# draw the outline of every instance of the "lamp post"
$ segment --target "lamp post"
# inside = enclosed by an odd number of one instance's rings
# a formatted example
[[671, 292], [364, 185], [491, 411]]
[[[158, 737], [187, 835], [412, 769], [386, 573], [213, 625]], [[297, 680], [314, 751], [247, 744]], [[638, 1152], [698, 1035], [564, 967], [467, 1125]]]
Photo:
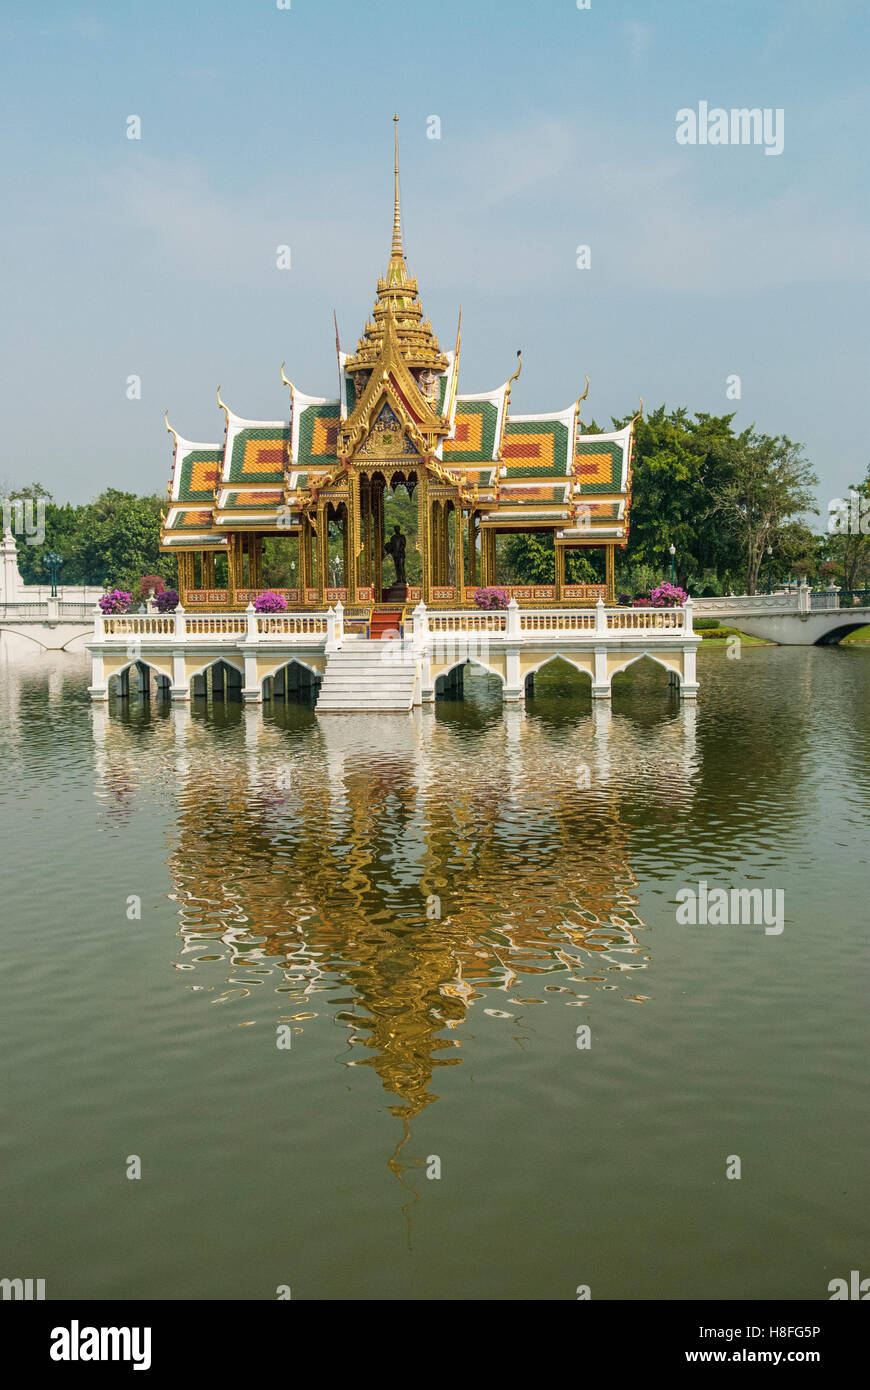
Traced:
[[675, 583], [675, 552], [676, 554], [675, 546], [672, 541], [669, 548], [670, 562], [670, 581], [672, 585]]
[[51, 598], [57, 598], [57, 574], [59, 569], [63, 563], [63, 557], [54, 551], [49, 551], [43, 555], [43, 565], [47, 567], [49, 571], [51, 587]]
[[771, 564], [773, 553], [772, 547], [769, 543], [766, 549], [766, 553], [768, 561], [768, 587], [767, 585], [768, 594], [772, 594], [772, 568]]

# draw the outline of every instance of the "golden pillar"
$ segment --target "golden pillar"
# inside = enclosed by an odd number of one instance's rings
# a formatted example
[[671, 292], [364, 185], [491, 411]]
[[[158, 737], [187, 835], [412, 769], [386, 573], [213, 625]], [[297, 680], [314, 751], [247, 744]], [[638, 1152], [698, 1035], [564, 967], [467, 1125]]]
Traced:
[[348, 603], [358, 603], [359, 569], [360, 571], [359, 559], [362, 543], [361, 500], [361, 481], [359, 473], [354, 470], [351, 474], [348, 504], [348, 520], [347, 525], [349, 560], [349, 567], [345, 577], [345, 584], [347, 591]]
[[482, 587], [490, 587], [496, 583], [496, 530], [491, 527], [481, 527], [481, 570], [480, 583]]
[[615, 603], [615, 550], [613, 545], [607, 545], [605, 552], [606, 601], [607, 603]]
[[450, 522], [449, 503], [445, 499], [441, 505], [442, 558], [441, 567], [441, 585], [449, 585], [450, 563], [449, 556]]
[[321, 606], [325, 601], [325, 589], [328, 584], [328, 529], [325, 503], [319, 503], [317, 510], [317, 601]]
[[251, 534], [249, 538], [249, 553], [250, 587], [260, 589], [263, 584], [262, 574], [263, 538], [259, 535]]
[[300, 518], [300, 528], [298, 536], [298, 565], [296, 579], [299, 586], [300, 596], [301, 602], [304, 602], [305, 580], [306, 575], [305, 566], [305, 539], [307, 527], [306, 518], [304, 514]]
[[454, 517], [455, 539], [454, 543], [455, 563], [454, 583], [457, 590], [459, 605], [463, 602], [464, 578], [464, 554], [463, 531], [463, 516], [461, 504], [458, 499], [454, 509]]
[[215, 553], [212, 551], [203, 551], [201, 556], [202, 576], [202, 584], [203, 588], [207, 588], [214, 589], [216, 584], [215, 571]]
[[430, 581], [433, 586], [440, 584], [440, 546], [439, 521], [439, 502], [433, 499], [430, 503], [429, 513], [430, 517], [431, 551], [430, 567], [431, 571]]
[[378, 482], [373, 484], [373, 569], [374, 601], [379, 603], [382, 597], [383, 579], [384, 514], [384, 497], [385, 487]]
[[236, 592], [240, 585], [238, 581], [239, 538], [237, 533], [230, 533], [227, 539], [227, 579], [228, 601], [230, 605], [236, 604]]
[[422, 601], [428, 605], [431, 592], [430, 561], [430, 511], [427, 476], [423, 469], [418, 482], [418, 538], [417, 547], [421, 557], [422, 573]]
[[565, 547], [555, 543], [555, 599], [558, 603], [562, 598], [565, 581]]
[[176, 557], [177, 567], [177, 586], [182, 605], [186, 607], [187, 599], [187, 592], [192, 586], [189, 573], [189, 562], [194, 557], [188, 552], [179, 552]]
[[342, 530], [342, 586], [349, 589], [349, 578], [351, 562], [349, 522], [349, 509], [346, 504], [344, 511]]
[[373, 527], [372, 505], [373, 497], [373, 486], [371, 481], [368, 477], [361, 479], [362, 535], [363, 539], [362, 576], [361, 582], [368, 587], [372, 584], [372, 549]]
[[306, 514], [302, 516], [299, 538], [299, 575], [300, 599], [303, 605], [306, 601], [306, 589], [313, 587], [312, 534], [310, 517]]
[[473, 509], [468, 513], [468, 578], [469, 586], [477, 586], [477, 516]]

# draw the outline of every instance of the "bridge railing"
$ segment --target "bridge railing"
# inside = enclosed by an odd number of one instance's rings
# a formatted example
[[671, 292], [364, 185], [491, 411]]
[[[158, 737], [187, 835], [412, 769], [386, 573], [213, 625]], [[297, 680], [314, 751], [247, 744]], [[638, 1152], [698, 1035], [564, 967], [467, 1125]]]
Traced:
[[716, 616], [719, 612], [731, 613], [778, 610], [798, 610], [798, 594], [720, 596], [694, 599], [695, 616]]
[[323, 636], [328, 632], [329, 614], [283, 613], [281, 614], [256, 614], [252, 626], [256, 637]]
[[176, 614], [157, 615], [151, 614], [117, 614], [109, 615], [99, 613], [95, 614], [95, 638], [162, 637], [176, 637]]
[[[470, 632], [503, 633], [507, 629], [508, 617], [506, 610], [485, 611], [459, 610], [450, 611], [430, 610], [425, 615], [428, 622], [429, 633]], [[418, 614], [419, 610], [415, 610], [414, 619], [415, 623], [419, 621]]]
[[[69, 601], [61, 599], [58, 604], [59, 617], [63, 620], [82, 620], [87, 621], [93, 617], [95, 605], [84, 601]], [[44, 617], [47, 609], [43, 605], [42, 612]]]
[[244, 613], [226, 613], [222, 614], [185, 614], [183, 621], [184, 636], [194, 638], [236, 637], [245, 635], [246, 629], [246, 622]]
[[258, 614], [253, 611], [214, 613], [187, 613], [181, 606], [173, 612], [162, 614], [144, 614], [132, 613], [108, 615], [90, 610], [88, 616], [94, 615], [94, 641], [137, 638], [152, 641], [174, 641], [253, 640], [273, 638], [309, 637], [320, 638], [326, 636], [329, 624], [329, 614], [296, 613]]
[[684, 632], [688, 626], [684, 607], [672, 607], [666, 608], [652, 607], [650, 608], [631, 608], [605, 611], [605, 619], [608, 632], [614, 633], [655, 632]]
[[[0, 604], [0, 619], [16, 621], [34, 621], [38, 622], [45, 621], [47, 616], [47, 604], [38, 602], [19, 603], [15, 602]], [[93, 609], [91, 608], [87, 616], [91, 616]]]
[[638, 633], [691, 633], [691, 622], [684, 607], [652, 608], [608, 608], [601, 602], [595, 606], [575, 609], [521, 609], [514, 603], [507, 610], [489, 611], [458, 610], [452, 611], [416, 609], [414, 613], [415, 630], [422, 620], [429, 635], [452, 633], [485, 633], [508, 638], [524, 638], [571, 633], [602, 637]]

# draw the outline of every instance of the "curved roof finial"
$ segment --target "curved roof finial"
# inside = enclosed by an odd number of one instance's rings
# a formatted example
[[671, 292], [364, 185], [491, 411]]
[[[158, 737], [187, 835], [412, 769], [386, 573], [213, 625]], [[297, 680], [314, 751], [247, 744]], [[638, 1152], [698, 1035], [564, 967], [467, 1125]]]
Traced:
[[589, 385], [589, 379], [588, 375], [585, 375], [586, 386], [584, 392], [577, 400], [576, 404], [578, 407], [580, 403], [586, 399], [588, 395]]
[[173, 436], [175, 444], [177, 445], [179, 436], [176, 430], [171, 425], [168, 420], [168, 410], [165, 410], [164, 415], [165, 426], [168, 432]]
[[644, 406], [643, 396], [639, 397], [640, 403], [640, 410], [636, 413], [631, 422], [632, 427], [635, 422], [643, 416]]
[[287, 378], [284, 369], [286, 362], [286, 358], [281, 365], [281, 370], [282, 384], [288, 388], [289, 387], [291, 408], [294, 400], [295, 389], [292, 381]]
[[225, 413], [228, 424], [229, 409], [221, 398], [221, 388], [218, 384], [217, 391], [217, 402], [220, 407]]
[[508, 394], [509, 394], [512, 383], [518, 379], [521, 373], [522, 367], [522, 350], [520, 349], [516, 354], [518, 361], [516, 372], [509, 378], [507, 385]]

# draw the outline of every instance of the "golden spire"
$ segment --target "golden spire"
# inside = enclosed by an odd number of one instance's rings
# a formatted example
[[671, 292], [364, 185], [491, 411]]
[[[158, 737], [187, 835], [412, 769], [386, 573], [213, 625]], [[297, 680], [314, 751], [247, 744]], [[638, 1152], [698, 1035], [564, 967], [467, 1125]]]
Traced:
[[404, 260], [401, 230], [399, 194], [398, 138], [398, 114], [394, 114], [394, 213], [391, 260]]
[[[391, 253], [386, 278], [378, 280], [377, 298], [372, 314], [358, 343], [356, 353], [347, 357], [344, 369], [351, 373], [361, 370], [371, 370], [379, 359], [384, 342], [385, 320], [389, 306], [395, 317], [394, 327], [399, 351], [411, 370], [426, 368], [437, 373], [446, 370], [447, 362], [429, 321], [424, 319], [418, 296], [417, 282], [408, 272], [403, 250], [400, 211], [398, 175], [398, 113], [394, 119], [394, 211]], [[357, 390], [357, 399], [361, 398], [362, 391]]]

